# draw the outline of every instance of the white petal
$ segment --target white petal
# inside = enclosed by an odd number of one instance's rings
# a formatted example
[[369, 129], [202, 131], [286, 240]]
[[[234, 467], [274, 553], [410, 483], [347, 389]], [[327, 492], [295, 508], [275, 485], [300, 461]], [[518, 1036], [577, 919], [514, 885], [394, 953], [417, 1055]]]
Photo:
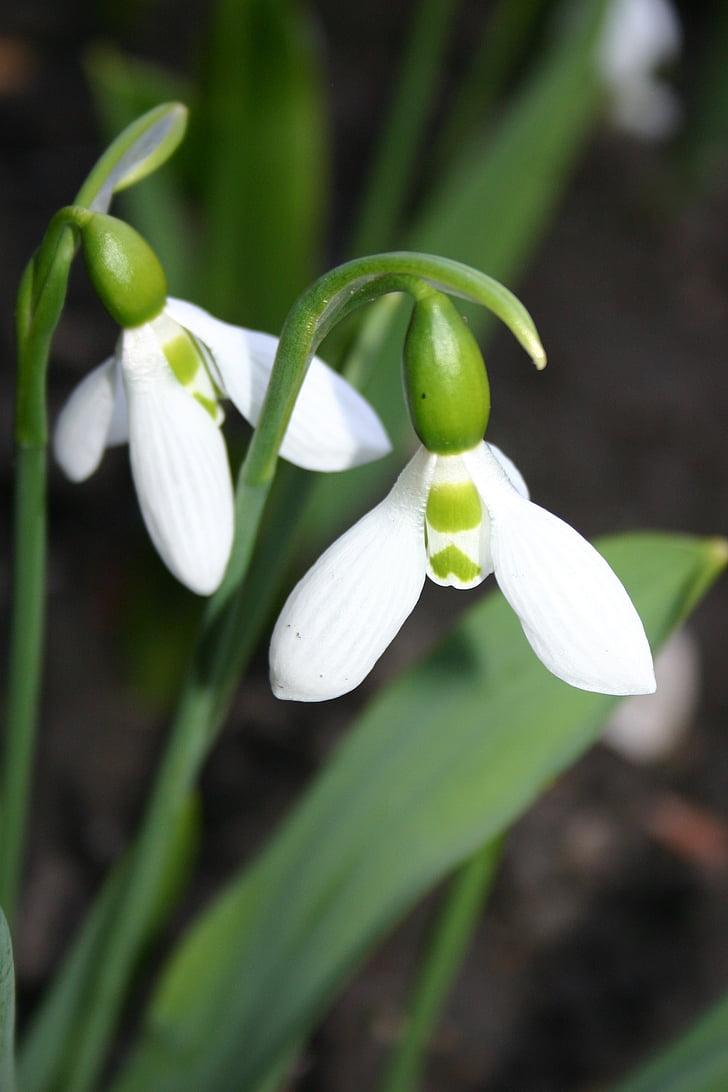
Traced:
[[537, 655], [550, 671], [575, 687], [596, 692], [621, 695], [652, 692], [655, 688], [652, 658], [641, 621], [625, 589], [601, 555], [567, 523], [519, 496], [486, 444], [466, 454], [469, 467], [491, 517], [491, 546], [496, 578], [506, 598], [518, 615], [526, 636]]
[[528, 500], [530, 496], [527, 484], [521, 473], [510, 458], [504, 454], [502, 450], [492, 443], [488, 443], [487, 446], [495, 457], [505, 472], [512, 485], [521, 496]]
[[[353, 387], [318, 358], [313, 357], [280, 450], [281, 456], [306, 469], [318, 471], [337, 471], [364, 464], [387, 454], [392, 449], [386, 433], [373, 408]], [[222, 388], [244, 417], [254, 425], [258, 420], [268, 384], [279, 339], [265, 333], [247, 330], [217, 320], [200, 308], [180, 300], [169, 299], [165, 308], [168, 314], [186, 327], [209, 347], [214, 357]]]
[[55, 456], [68, 478], [74, 481], [82, 481], [89, 477], [97, 468], [107, 445], [114, 412], [115, 396], [118, 370], [115, 357], [110, 357], [88, 374], [74, 390], [60, 413], [54, 433], [53, 446]]
[[305, 701], [327, 700], [349, 692], [361, 683], [399, 630], [419, 599], [425, 577], [424, 508], [435, 458], [420, 448], [398, 479], [390, 494], [330, 547], [293, 590], [275, 626], [270, 647], [271, 685], [278, 698]]
[[181, 386], [172, 373], [150, 328], [146, 325], [123, 333], [122, 365], [129, 409], [131, 465], [140, 505], [149, 534], [166, 565], [179, 580], [198, 594], [211, 594], [220, 583], [228, 561], [233, 539], [233, 490], [223, 437], [207, 411]]

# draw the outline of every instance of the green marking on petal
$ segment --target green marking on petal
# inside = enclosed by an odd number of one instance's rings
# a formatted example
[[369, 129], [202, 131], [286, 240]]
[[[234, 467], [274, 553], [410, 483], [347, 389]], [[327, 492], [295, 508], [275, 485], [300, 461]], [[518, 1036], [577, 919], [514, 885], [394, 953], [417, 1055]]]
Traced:
[[193, 396], [211, 416], [215, 423], [220, 423], [219, 417], [220, 411], [216, 400], [208, 398], [198, 392], [194, 392]]
[[162, 350], [175, 376], [182, 385], [188, 386], [194, 381], [202, 362], [197, 347], [192, 339], [183, 328], [179, 326], [179, 333], [173, 338], [162, 343]]
[[475, 487], [471, 481], [445, 482], [433, 485], [429, 493], [426, 510], [426, 521], [434, 531], [453, 534], [478, 527], [482, 521], [482, 511], [480, 498]]
[[448, 577], [453, 576], [462, 584], [472, 583], [481, 574], [481, 568], [454, 545], [451, 544], [429, 558], [430, 567], [435, 575], [441, 580], [445, 581]]

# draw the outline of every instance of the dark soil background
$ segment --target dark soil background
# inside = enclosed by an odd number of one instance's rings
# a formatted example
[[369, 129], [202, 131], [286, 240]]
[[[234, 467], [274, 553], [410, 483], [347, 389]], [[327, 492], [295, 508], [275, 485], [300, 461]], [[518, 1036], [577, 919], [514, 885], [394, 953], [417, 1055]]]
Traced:
[[[498, 883], [432, 1047], [425, 1092], [581, 1092], [606, 1087], [728, 988], [728, 678], [725, 667], [727, 584], [723, 579], [689, 623], [702, 659], [699, 697], [680, 745], [662, 763], [637, 767], [600, 744], [554, 786], [512, 833]], [[498, 436], [525, 472], [534, 497], [589, 535], [639, 528], [664, 528], [700, 534], [725, 534], [728, 511], [726, 422], [728, 418], [728, 170], [717, 167], [701, 186], [684, 186], [673, 149], [647, 147], [606, 131], [596, 136], [520, 289], [549, 351], [550, 367], [536, 379], [506, 336], [498, 336], [489, 360]], [[155, 758], [166, 718], [130, 671], [135, 603], [146, 598], [140, 571], [165, 580], [146, 546], [123, 451], [109, 454], [101, 471], [80, 488], [52, 472], [48, 659], [34, 826], [17, 952], [22, 1016], [29, 1010], [107, 869], [129, 838]], [[203, 11], [159, 2], [141, 19], [142, 6], [20, 0], [0, 14], [0, 352], [0, 475], [3, 485], [1, 603], [6, 614], [12, 468], [13, 302], [19, 276], [53, 212], [71, 198], [101, 146], [80, 64], [84, 47], [106, 32], [134, 51], [184, 68], [193, 63]], [[340, 733], [357, 698], [312, 710], [283, 706], [270, 697], [262, 657], [203, 776], [205, 835], [200, 871], [188, 905], [199, 906], [254, 849], [295, 799]], [[291, 1087], [303, 1092], [357, 1092], [371, 1088], [398, 1030], [406, 990], [436, 904], [436, 895], [406, 921], [350, 983], [307, 1048]], [[361, 181], [361, 163], [386, 99], [410, 4], [376, 2], [361, 11], [322, 0], [315, 5], [331, 84], [338, 187], [334, 222], [343, 224]], [[77, 378], [111, 351], [113, 331], [79, 274], [55, 343], [50, 392], [56, 409]], [[447, 593], [432, 588], [392, 654], [396, 663], [435, 639]], [[697, 65], [709, 6], [692, 5], [684, 79], [687, 94]]]

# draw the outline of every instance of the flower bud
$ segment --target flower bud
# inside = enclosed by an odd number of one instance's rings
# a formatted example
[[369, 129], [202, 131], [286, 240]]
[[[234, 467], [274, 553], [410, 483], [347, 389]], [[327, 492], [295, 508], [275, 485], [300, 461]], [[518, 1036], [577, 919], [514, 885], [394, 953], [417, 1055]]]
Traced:
[[481, 441], [488, 422], [490, 410], [490, 394], [487, 374], [483, 358], [476, 340], [448, 297], [434, 290], [415, 303], [404, 345], [404, 384], [412, 424], [423, 445], [436, 455], [458, 453], [473, 447]]
[[160, 313], [166, 301], [167, 287], [165, 274], [155, 254], [143, 238], [125, 222], [106, 214], [94, 213], [79, 225], [84, 258], [89, 277], [106, 310], [122, 328], [131, 328], [149, 321]]

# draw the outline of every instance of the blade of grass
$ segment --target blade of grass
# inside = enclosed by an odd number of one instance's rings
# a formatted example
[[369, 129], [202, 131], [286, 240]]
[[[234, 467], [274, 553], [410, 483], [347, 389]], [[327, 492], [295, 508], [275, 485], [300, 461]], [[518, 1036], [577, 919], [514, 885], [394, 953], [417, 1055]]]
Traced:
[[488, 843], [474, 854], [458, 871], [451, 881], [442, 908], [435, 925], [431, 942], [417, 977], [403, 1038], [394, 1053], [381, 1086], [381, 1092], [416, 1092], [425, 1063], [426, 1049], [460, 966], [493, 880], [500, 856], [500, 843]]
[[400, 71], [393, 99], [368, 177], [363, 200], [349, 252], [353, 257], [397, 245], [403, 209], [413, 180], [415, 159], [429, 119], [442, 71], [442, 67], [455, 0], [423, 0], [414, 7], [413, 25], [407, 39], [407, 50]]

